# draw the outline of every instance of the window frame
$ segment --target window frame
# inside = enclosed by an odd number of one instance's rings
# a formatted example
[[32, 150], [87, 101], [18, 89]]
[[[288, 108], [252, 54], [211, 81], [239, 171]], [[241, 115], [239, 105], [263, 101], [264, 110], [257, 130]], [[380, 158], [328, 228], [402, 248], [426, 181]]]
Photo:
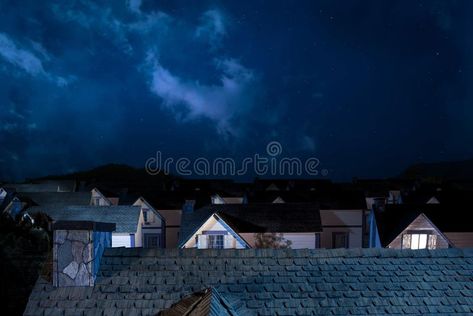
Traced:
[[[225, 239], [224, 234], [208, 234], [207, 237], [207, 248], [210, 249], [224, 249], [225, 245]], [[218, 239], [221, 239], [221, 248], [220, 245], [220, 240]], [[215, 239], [214, 241], [212, 240]]]
[[[349, 247], [349, 232], [332, 232], [332, 248], [335, 249], [348, 249]], [[345, 240], [345, 246], [343, 247], [336, 247], [335, 243], [337, 235], [338, 237], [339, 235], [343, 235], [346, 237]]]
[[[429, 247], [431, 243], [431, 238], [435, 238], [435, 244], [436, 244], [437, 244], [437, 239], [438, 237], [433, 230], [408, 230], [402, 234], [401, 241], [401, 249], [421, 250], [424, 249], [436, 249], [436, 245], [434, 248]], [[419, 236], [417, 242], [417, 248], [412, 248], [413, 242], [413, 238], [414, 234]], [[424, 248], [420, 248], [420, 244], [421, 236], [422, 236], [425, 235], [426, 237], [425, 242], [425, 246]], [[408, 247], [405, 243], [405, 236], [408, 236], [409, 240], [409, 242]]]

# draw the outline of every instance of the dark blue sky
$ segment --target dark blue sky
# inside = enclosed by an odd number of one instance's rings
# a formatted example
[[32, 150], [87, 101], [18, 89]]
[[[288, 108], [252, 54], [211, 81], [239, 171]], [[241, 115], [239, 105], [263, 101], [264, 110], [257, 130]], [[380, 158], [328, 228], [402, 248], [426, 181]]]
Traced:
[[286, 156], [317, 157], [333, 178], [394, 176], [411, 163], [473, 158], [473, 1], [467, 1], [198, 1], [10, 1], [0, 0], [0, 178], [11, 179], [80, 170], [111, 162], [125, 163], [140, 166], [159, 149], [167, 157], [242, 157], [264, 152], [267, 142], [280, 141]]

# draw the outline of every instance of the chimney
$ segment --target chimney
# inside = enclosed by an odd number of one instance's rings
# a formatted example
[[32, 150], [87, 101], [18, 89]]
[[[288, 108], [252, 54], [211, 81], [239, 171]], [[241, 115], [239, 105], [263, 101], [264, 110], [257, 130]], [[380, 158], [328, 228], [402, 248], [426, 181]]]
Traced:
[[53, 224], [53, 285], [57, 287], [67, 287], [94, 286], [95, 279], [100, 265], [100, 260], [105, 248], [111, 247], [112, 232], [117, 226], [113, 223], [108, 223], [88, 221], [59, 221]]
[[191, 213], [195, 210], [194, 209], [195, 200], [185, 200], [185, 203], [183, 205], [183, 213]]

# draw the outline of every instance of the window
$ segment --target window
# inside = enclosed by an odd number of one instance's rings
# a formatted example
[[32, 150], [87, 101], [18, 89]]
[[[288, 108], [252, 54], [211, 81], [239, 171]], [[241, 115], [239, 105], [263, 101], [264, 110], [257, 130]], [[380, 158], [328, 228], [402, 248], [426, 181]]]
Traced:
[[100, 204], [100, 198], [96, 197], [95, 200], [95, 204], [93, 205], [99, 206]]
[[148, 212], [144, 210], [143, 209], [143, 214], [144, 222], [147, 223], [148, 221]]
[[403, 235], [401, 248], [406, 249], [436, 249], [437, 236], [429, 233], [423, 232], [414, 232], [408, 233]]
[[224, 247], [224, 235], [208, 235], [208, 248], [219, 249], [223, 249]]
[[144, 236], [145, 244], [144, 242], [144, 247], [149, 248], [159, 248], [161, 245], [161, 234], [145, 234]]
[[332, 234], [333, 248], [348, 248], [349, 242], [349, 237], [347, 232], [333, 232]]
[[318, 249], [319, 247], [320, 249], [320, 235], [321, 234], [317, 233], [315, 235], [315, 243], [314, 248]]

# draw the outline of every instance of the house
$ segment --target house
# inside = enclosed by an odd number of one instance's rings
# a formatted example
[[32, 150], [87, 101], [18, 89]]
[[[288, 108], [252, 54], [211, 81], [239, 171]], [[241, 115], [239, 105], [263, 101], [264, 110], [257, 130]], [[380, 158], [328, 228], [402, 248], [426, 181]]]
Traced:
[[0, 187], [0, 213], [4, 213], [3, 212], [5, 209], [10, 203], [14, 197], [15, 197], [16, 193], [15, 189], [6, 187]]
[[464, 206], [447, 206], [436, 204], [425, 204], [421, 205], [388, 205], [384, 211], [379, 211], [373, 210], [371, 214], [370, 247], [384, 247], [400, 249], [406, 248], [415, 249], [431, 249], [455, 247], [462, 248], [473, 247], [473, 228], [470, 223], [468, 213]]
[[310, 203], [315, 203], [319, 205], [323, 233], [320, 234], [320, 248], [351, 248], [366, 247], [369, 235], [368, 222], [369, 213], [363, 192], [350, 186], [344, 186], [332, 184], [325, 184], [319, 186], [317, 190], [313, 190], [299, 191], [295, 190], [289, 191], [260, 191], [252, 192], [249, 196], [249, 203], [269, 203], [278, 204], [299, 202]]
[[319, 203], [323, 232], [321, 236], [321, 248], [358, 248], [367, 247], [367, 242], [369, 235], [368, 222], [369, 214], [363, 192], [355, 189], [334, 186], [331, 190], [321, 191], [310, 192], [310, 201]]
[[34, 204], [31, 200], [25, 197], [21, 196], [15, 194], [8, 199], [5, 200], [3, 209], [2, 214], [9, 215], [11, 218], [16, 219], [19, 214], [26, 208], [30, 205]]
[[255, 179], [253, 187], [255, 191], [300, 191], [312, 191], [323, 190], [332, 186], [332, 182], [330, 180], [322, 179]]
[[141, 210], [139, 221], [137, 236], [141, 236], [141, 240], [136, 240], [135, 247], [142, 247], [163, 248], [166, 246], [166, 242], [165, 238], [166, 234], [166, 226], [164, 217], [152, 206], [143, 198], [143, 197], [139, 197], [133, 205], [135, 206], [139, 206]]
[[141, 241], [143, 240], [142, 233], [140, 230], [141, 224], [140, 220], [141, 216], [141, 206], [86, 206], [82, 205], [76, 206], [63, 206], [47, 205], [45, 206], [35, 206], [27, 209], [27, 213], [31, 215], [39, 212], [47, 214], [51, 219], [53, 223], [59, 221], [99, 221], [112, 223], [116, 224], [116, 230], [112, 235], [112, 247], [134, 247], [141, 246]]
[[[208, 250], [182, 249], [108, 248], [113, 226], [106, 223], [65, 222], [55, 227], [52, 278], [45, 275], [39, 277], [28, 300], [24, 315], [205, 315], [331, 315], [374, 314], [378, 315], [431, 314], [473, 314], [472, 250], [453, 249], [412, 251], [388, 249], [338, 249], [334, 250], [282, 249], [214, 249]], [[88, 256], [75, 256], [77, 249]]]
[[181, 217], [184, 210], [192, 211], [196, 207], [200, 207], [210, 203], [210, 197], [206, 192], [198, 191], [182, 192], [176, 191], [172, 192], [160, 191], [141, 191], [140, 193], [142, 198], [146, 200], [147, 204], [155, 210], [163, 220], [159, 225], [163, 226], [164, 238], [163, 248], [177, 248], [180, 236], [181, 224]]
[[247, 202], [245, 197], [243, 196], [231, 196], [220, 194], [215, 194], [211, 196], [211, 203], [214, 204], [242, 204]]
[[181, 230], [180, 248], [197, 248], [201, 249], [210, 248], [233, 248], [238, 249], [263, 247], [263, 241], [276, 235], [277, 239], [271, 247], [278, 247], [290, 244], [292, 249], [305, 248], [319, 248], [320, 240], [321, 226], [319, 209], [316, 204], [297, 203], [291, 204], [254, 203], [252, 204], [235, 204], [209, 205], [191, 212], [184, 212], [182, 217]]
[[113, 192], [106, 190], [102, 188], [100, 190], [96, 187], [91, 190], [91, 196], [90, 205], [99, 206], [107, 206], [118, 205], [119, 203], [119, 199], [118, 195]]

